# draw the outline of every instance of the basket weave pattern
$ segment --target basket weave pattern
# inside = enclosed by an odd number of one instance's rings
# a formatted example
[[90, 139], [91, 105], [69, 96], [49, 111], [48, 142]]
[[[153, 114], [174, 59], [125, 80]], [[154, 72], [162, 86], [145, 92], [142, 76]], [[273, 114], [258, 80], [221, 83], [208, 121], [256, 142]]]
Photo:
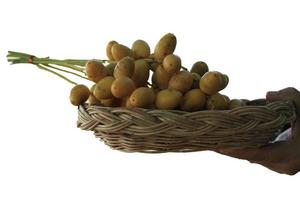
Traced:
[[96, 137], [98, 137], [108, 145], [114, 149], [129, 152], [145, 152], [150, 153], [173, 152], [187, 152], [226, 147], [259, 147], [266, 144], [271, 141], [276, 137], [276, 132], [280, 131], [283, 126], [295, 120], [295, 109], [292, 102], [284, 102], [280, 101], [271, 103], [264, 105], [255, 105], [254, 101], [249, 105], [231, 110], [217, 111], [208, 111], [186, 112], [175, 110], [168, 111], [164, 110], [156, 110], [136, 108], [132, 109], [117, 107], [113, 108], [107, 107], [83, 105], [78, 108], [79, 115], [77, 124], [81, 129], [94, 131]]

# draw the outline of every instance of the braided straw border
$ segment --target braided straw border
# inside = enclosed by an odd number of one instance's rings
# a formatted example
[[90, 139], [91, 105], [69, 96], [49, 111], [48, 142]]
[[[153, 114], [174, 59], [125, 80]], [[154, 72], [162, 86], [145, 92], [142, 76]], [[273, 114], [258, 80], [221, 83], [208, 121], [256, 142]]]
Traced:
[[292, 102], [279, 101], [266, 104], [266, 100], [256, 100], [249, 102], [247, 106], [230, 110], [226, 110], [187, 112], [176, 110], [159, 110], [135, 108], [131, 109], [120, 107], [108, 107], [83, 105], [78, 107], [78, 111], [79, 115], [77, 124], [80, 129], [95, 131], [95, 136], [99, 138], [112, 148], [127, 152], [142, 152], [151, 153], [174, 152], [185, 152], [205, 150], [214, 148], [233, 147], [259, 147], [264, 145], [273, 140], [285, 125], [294, 121], [296, 117], [295, 108]]

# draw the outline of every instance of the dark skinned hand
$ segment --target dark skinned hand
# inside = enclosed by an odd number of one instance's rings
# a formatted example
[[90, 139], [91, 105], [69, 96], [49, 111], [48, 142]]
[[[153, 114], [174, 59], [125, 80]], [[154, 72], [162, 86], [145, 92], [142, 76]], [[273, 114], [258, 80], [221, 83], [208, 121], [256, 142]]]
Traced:
[[295, 122], [291, 125], [291, 137], [288, 138], [288, 140], [279, 142], [271, 143], [267, 145], [260, 148], [251, 148], [235, 149], [229, 148], [213, 150], [222, 154], [236, 158], [248, 160], [252, 163], [256, 163], [264, 166], [270, 169], [279, 173], [285, 174], [292, 175], [296, 174], [300, 169], [300, 93], [297, 89], [289, 87], [284, 89], [277, 92], [268, 92], [266, 96], [267, 100], [271, 102], [279, 100], [292, 100], [296, 107], [296, 112], [297, 118]]

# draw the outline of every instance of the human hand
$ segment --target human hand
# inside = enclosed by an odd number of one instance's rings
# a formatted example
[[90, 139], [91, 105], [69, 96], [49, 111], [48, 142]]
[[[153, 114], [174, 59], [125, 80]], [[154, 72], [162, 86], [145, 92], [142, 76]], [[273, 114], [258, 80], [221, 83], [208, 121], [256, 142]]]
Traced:
[[268, 92], [265, 98], [269, 101], [286, 100], [292, 100], [296, 107], [296, 120], [288, 131], [291, 131], [290, 137], [285, 141], [271, 143], [267, 145], [260, 148], [246, 148], [240, 149], [226, 148], [214, 150], [219, 153], [229, 156], [250, 161], [252, 163], [256, 163], [264, 166], [276, 172], [291, 175], [293, 175], [300, 171], [300, 93], [297, 89], [289, 87], [284, 89], [277, 92]]

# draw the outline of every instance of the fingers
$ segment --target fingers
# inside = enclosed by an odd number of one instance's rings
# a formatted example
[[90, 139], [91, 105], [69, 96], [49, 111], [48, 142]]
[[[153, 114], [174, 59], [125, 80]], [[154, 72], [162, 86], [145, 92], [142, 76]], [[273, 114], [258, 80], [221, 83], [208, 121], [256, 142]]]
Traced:
[[240, 159], [244, 159], [249, 161], [258, 163], [258, 162], [262, 163], [273, 162], [276, 160], [282, 160], [283, 158], [282, 150], [283, 148], [283, 143], [279, 142], [276, 143], [267, 145], [263, 147], [259, 148], [245, 148], [241, 149], [231, 148], [225, 148], [214, 150], [218, 153], [232, 157]]
[[292, 98], [296, 98], [298, 96], [299, 98], [299, 91], [296, 89], [292, 87], [290, 87], [277, 91], [272, 91], [268, 92], [266, 96], [268, 100], [272, 101], [283, 100], [289, 99]]
[[279, 173], [293, 175], [298, 172], [300, 168], [299, 163], [298, 163], [291, 165], [292, 164], [288, 161], [289, 159], [289, 155], [291, 154], [286, 154], [286, 152], [282, 150], [284, 143], [280, 143], [282, 144], [274, 145], [274, 144], [264, 147], [256, 149], [249, 149], [251, 148], [243, 149], [234, 149], [230, 148], [222, 149], [217, 150], [217, 152], [231, 157], [247, 160], [253, 163], [259, 164], [263, 166]]
[[271, 91], [266, 94], [266, 99], [271, 102], [281, 100], [291, 100], [295, 103], [297, 108], [300, 109], [300, 92], [296, 89], [292, 87], [290, 87], [277, 91]]

